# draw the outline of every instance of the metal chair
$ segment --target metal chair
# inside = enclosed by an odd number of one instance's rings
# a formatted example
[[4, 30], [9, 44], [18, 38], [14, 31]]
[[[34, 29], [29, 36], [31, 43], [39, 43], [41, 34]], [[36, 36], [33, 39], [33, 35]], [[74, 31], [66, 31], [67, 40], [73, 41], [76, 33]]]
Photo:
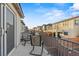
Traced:
[[[30, 53], [32, 55], [38, 56], [42, 56], [43, 50], [43, 41], [41, 40], [41, 36], [39, 35], [34, 35], [36, 36], [31, 36], [31, 46], [33, 46], [33, 47]], [[38, 54], [33, 53], [33, 52], [35, 48], [36, 47], [41, 47], [42, 49], [41, 48], [41, 52], [42, 53]]]
[[27, 41], [30, 41], [30, 34], [29, 36], [27, 32], [23, 32], [22, 35], [22, 40], [24, 41], [24, 45], [23, 43], [24, 47]]

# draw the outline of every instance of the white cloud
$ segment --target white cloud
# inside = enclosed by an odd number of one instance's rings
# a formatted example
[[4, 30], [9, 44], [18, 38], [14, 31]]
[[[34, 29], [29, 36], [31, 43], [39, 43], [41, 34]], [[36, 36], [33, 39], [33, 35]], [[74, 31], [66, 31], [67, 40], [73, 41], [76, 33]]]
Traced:
[[72, 7], [70, 7], [74, 10], [79, 10], [79, 3], [74, 3]]
[[79, 12], [74, 12], [70, 15], [73, 17], [74, 17], [79, 15]]
[[53, 9], [45, 13], [45, 14], [42, 16], [46, 18], [46, 20], [49, 20], [54, 22], [66, 19], [67, 18], [74, 17], [79, 15], [79, 3], [74, 3], [73, 6], [71, 6], [68, 10], [64, 11], [57, 9]]
[[79, 16], [79, 3], [74, 3], [73, 6], [72, 6], [67, 10], [71, 12], [70, 17], [72, 17]]
[[50, 12], [48, 12], [43, 15], [45, 16], [49, 16], [54, 15]]
[[54, 9], [44, 14], [43, 17], [46, 17], [47, 20], [54, 20], [52, 21], [60, 20], [65, 18], [65, 14], [62, 10]]

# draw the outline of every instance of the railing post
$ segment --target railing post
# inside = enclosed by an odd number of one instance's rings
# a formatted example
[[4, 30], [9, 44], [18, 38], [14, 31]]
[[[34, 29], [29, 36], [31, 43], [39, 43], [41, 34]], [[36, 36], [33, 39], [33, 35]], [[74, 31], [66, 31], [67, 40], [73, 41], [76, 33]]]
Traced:
[[58, 39], [58, 57], [59, 55], [59, 43], [60, 39]]
[[68, 41], [66, 41], [67, 45], [67, 57], [68, 55]]
[[72, 56], [73, 54], [73, 45], [74, 43], [72, 41]]
[[[60, 41], [60, 48], [61, 50], [62, 39]], [[60, 49], [60, 56], [62, 56], [62, 53]]]
[[63, 40], [63, 56], [66, 56], [64, 55], [65, 53], [65, 47], [64, 49], [65, 44], [65, 40]]

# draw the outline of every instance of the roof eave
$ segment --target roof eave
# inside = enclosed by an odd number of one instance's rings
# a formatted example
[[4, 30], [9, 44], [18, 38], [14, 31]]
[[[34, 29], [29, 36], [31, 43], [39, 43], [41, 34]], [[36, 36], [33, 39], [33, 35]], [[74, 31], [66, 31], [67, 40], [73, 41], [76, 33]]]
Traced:
[[12, 3], [14, 7], [18, 13], [21, 18], [24, 18], [24, 14], [22, 10], [21, 5], [16, 3]]

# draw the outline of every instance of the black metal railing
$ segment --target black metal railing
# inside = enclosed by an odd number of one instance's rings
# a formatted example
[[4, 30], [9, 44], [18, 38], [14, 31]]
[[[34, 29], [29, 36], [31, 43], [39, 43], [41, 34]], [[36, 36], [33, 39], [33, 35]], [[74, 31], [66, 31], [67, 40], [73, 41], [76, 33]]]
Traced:
[[79, 43], [70, 41], [68, 38], [64, 39], [51, 37], [47, 37], [49, 38], [44, 39], [44, 43], [45, 47], [50, 54], [56, 56], [79, 56]]
[[[62, 52], [59, 52], [62, 53], [63, 56], [79, 56], [79, 43], [75, 42], [69, 41], [71, 39], [58, 39], [60, 40], [60, 44], [58, 41], [58, 47], [60, 50], [58, 51], [61, 51], [62, 48]], [[60, 47], [61, 45], [61, 49]], [[60, 55], [62, 54], [58, 54]]]

